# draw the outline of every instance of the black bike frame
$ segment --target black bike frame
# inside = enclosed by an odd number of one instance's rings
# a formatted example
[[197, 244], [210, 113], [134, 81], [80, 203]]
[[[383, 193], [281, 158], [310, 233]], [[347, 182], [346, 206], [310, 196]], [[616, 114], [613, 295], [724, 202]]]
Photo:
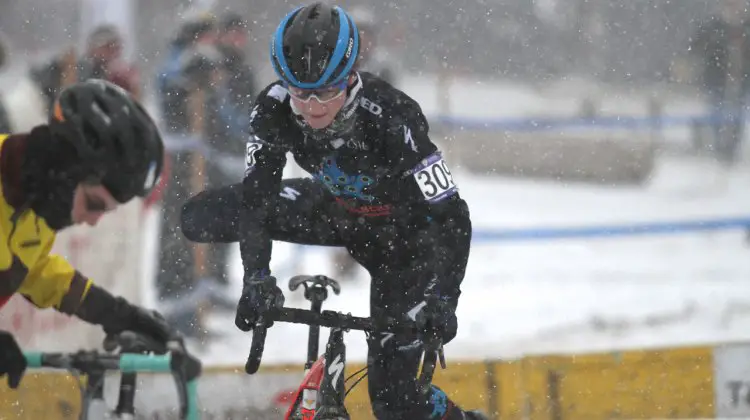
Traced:
[[122, 416], [123, 414], [127, 414], [131, 416], [135, 416], [135, 409], [134, 404], [137, 386], [137, 373], [122, 373], [121, 375], [118, 402], [115, 412], [118, 416]]
[[320, 386], [318, 394], [318, 407], [344, 407], [344, 398], [346, 393], [345, 384], [346, 348], [343, 339], [343, 330], [339, 328], [331, 329], [325, 355], [326, 364], [324, 374]]

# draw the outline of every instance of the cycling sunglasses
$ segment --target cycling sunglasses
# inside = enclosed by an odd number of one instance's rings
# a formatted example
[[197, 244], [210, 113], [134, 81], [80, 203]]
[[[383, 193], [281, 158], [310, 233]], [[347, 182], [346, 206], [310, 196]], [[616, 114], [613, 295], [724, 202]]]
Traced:
[[348, 80], [344, 78], [344, 80], [334, 85], [333, 85], [318, 89], [303, 89], [291, 86], [287, 84], [286, 87], [292, 97], [297, 100], [303, 103], [308, 103], [314, 96], [320, 104], [324, 104], [336, 99], [343, 95], [346, 90]]

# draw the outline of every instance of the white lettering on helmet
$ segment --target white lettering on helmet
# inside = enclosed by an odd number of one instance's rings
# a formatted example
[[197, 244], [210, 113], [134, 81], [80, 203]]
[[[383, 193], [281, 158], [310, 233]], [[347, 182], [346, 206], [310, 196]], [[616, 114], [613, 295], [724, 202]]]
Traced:
[[348, 47], [346, 52], [345, 57], [346, 58], [348, 59], [351, 55], [353, 48], [353, 38], [350, 38], [349, 40]]

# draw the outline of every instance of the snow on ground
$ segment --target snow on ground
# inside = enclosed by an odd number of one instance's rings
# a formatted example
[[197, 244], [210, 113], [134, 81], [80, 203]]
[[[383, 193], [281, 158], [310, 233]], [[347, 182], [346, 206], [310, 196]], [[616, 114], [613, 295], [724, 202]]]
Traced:
[[[473, 247], [458, 313], [460, 325], [458, 337], [445, 348], [450, 359], [505, 358], [532, 353], [568, 352], [715, 342], [750, 339], [747, 324], [750, 319], [750, 250], [741, 231], [649, 237], [571, 240], [546, 242], [480, 244]], [[745, 215], [750, 205], [750, 195], [746, 194], [750, 170], [741, 168], [726, 174], [708, 162], [664, 159], [648, 188], [614, 188], [473, 176], [456, 171], [455, 177], [470, 206], [475, 230], [528, 227], [583, 225], [660, 220], [664, 221]], [[207, 364], [235, 365], [244, 363], [251, 336], [235, 330], [232, 314], [213, 314], [209, 325], [223, 334], [223, 338], [200, 351]], [[285, 279], [293, 273], [289, 262], [297, 260], [305, 273], [333, 274], [328, 249], [320, 247], [299, 247], [278, 243], [274, 249], [274, 271]], [[264, 363], [303, 362], [307, 335], [305, 326], [277, 324], [268, 332]], [[357, 282], [344, 284], [342, 295], [331, 297], [323, 307], [368, 316], [368, 279], [362, 272]], [[350, 332], [346, 338], [349, 360], [364, 360], [366, 353], [363, 333]], [[289, 306], [307, 307], [299, 292], [286, 292]], [[233, 260], [235, 283], [240, 283], [241, 265], [236, 255]], [[234, 285], [232, 293], [239, 294], [239, 284]]]

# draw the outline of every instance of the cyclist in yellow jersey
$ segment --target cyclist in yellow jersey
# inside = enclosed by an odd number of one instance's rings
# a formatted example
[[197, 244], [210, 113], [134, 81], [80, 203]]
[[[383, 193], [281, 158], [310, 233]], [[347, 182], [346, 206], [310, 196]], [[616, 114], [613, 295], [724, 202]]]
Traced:
[[[18, 293], [40, 308], [52, 307], [63, 313], [73, 315], [89, 323], [99, 325], [109, 334], [129, 330], [146, 335], [163, 344], [177, 336], [158, 313], [141, 308], [96, 286], [60, 256], [50, 254], [56, 232], [76, 224], [95, 225], [104, 214], [136, 197], [145, 197], [155, 185], [161, 173], [164, 151], [163, 142], [156, 126], [145, 110], [122, 89], [103, 80], [91, 80], [72, 85], [61, 92], [54, 102], [48, 124], [36, 127], [28, 133], [0, 136], [0, 234], [0, 309], [11, 296]], [[0, 376], [8, 375], [9, 386], [16, 388], [26, 368], [25, 360], [17, 344], [10, 333], [3, 331], [0, 335]]]

